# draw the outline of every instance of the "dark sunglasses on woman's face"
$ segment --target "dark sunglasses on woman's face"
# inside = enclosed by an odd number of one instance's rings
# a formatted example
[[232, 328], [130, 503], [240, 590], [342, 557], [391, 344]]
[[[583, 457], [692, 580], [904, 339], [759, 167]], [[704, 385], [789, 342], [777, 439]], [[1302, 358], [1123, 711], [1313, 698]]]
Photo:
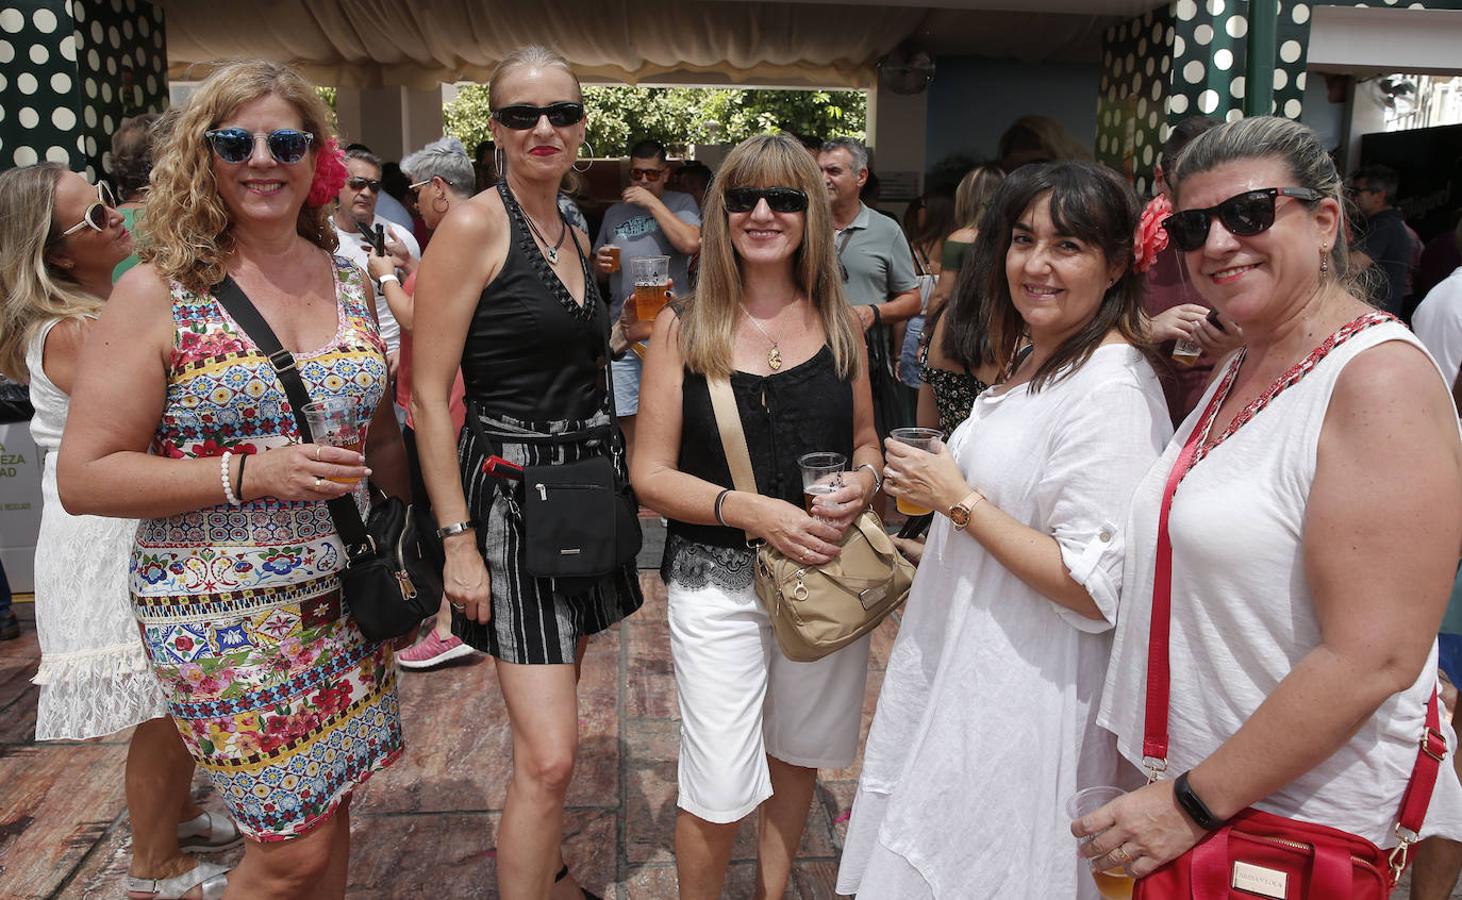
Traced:
[[252, 133], [239, 127], [206, 131], [205, 136], [217, 156], [226, 163], [237, 164], [247, 161], [253, 153], [258, 140], [264, 139], [274, 160], [280, 164], [292, 165], [304, 158], [314, 138], [313, 134], [293, 129], [280, 129], [265, 133]]
[[770, 188], [730, 188], [725, 191], [724, 199], [726, 211], [733, 213], [745, 213], [753, 211], [761, 200], [765, 200], [770, 210], [775, 213], [794, 213], [806, 211], [809, 201], [807, 195], [799, 189], [782, 187]]
[[1166, 218], [1162, 224], [1174, 245], [1180, 250], [1189, 252], [1201, 249], [1206, 242], [1212, 220], [1216, 216], [1228, 231], [1235, 236], [1253, 236], [1268, 230], [1275, 222], [1277, 200], [1280, 195], [1314, 203], [1323, 197], [1320, 193], [1311, 189], [1294, 187], [1277, 187], [1248, 191], [1231, 197], [1212, 207], [1180, 211]]
[[352, 176], [347, 179], [347, 185], [353, 190], [359, 191], [368, 188], [373, 192], [380, 193], [381, 181], [377, 179], [370, 179], [360, 176]]
[[58, 235], [56, 241], [76, 233], [84, 228], [89, 228], [98, 232], [105, 232], [109, 223], [109, 211], [115, 207], [115, 199], [110, 189], [105, 182], [98, 182], [97, 187], [98, 199], [87, 206], [82, 219]]
[[582, 103], [564, 101], [542, 107], [525, 104], [510, 105], [493, 111], [492, 116], [505, 126], [514, 130], [529, 130], [535, 127], [541, 117], [546, 116], [553, 127], [563, 127], [576, 124], [583, 120], [585, 115]]

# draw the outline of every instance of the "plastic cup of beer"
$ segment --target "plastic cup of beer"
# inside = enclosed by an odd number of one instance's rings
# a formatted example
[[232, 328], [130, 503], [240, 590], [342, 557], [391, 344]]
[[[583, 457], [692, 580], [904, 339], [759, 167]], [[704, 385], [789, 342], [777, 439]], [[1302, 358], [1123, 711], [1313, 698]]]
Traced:
[[[892, 429], [889, 434], [890, 438], [912, 447], [928, 452], [934, 452], [935, 444], [943, 435], [938, 429], [909, 427]], [[907, 516], [919, 516], [931, 513], [932, 509], [914, 504], [899, 495], [896, 499], [896, 507], [899, 512]]]
[[610, 259], [610, 267], [609, 271], [612, 273], [620, 271], [621, 267], [621, 248], [616, 245], [608, 244], [603, 246]]
[[[1124, 789], [1111, 786], [1097, 786], [1078, 791], [1067, 800], [1066, 811], [1073, 821], [1080, 819], [1127, 793]], [[1092, 876], [1102, 897], [1108, 900], [1131, 900], [1134, 886], [1134, 877], [1123, 868], [1119, 867], [1101, 871], [1092, 869]], [[1093, 838], [1080, 839], [1083, 843]]]
[[1184, 338], [1176, 341], [1171, 357], [1175, 363], [1190, 368], [1196, 365], [1202, 353], [1202, 347], [1190, 339]]
[[833, 493], [843, 485], [842, 474], [845, 469], [847, 460], [843, 454], [828, 451], [803, 454], [798, 460], [802, 477], [805, 509], [809, 515], [813, 514], [813, 502], [817, 497]]
[[[357, 402], [352, 398], [331, 398], [308, 403], [304, 406], [303, 411], [312, 433], [314, 443], [324, 446], [340, 447], [360, 453], [363, 449], [365, 430], [357, 420]], [[357, 484], [359, 478], [328, 478], [336, 483]]]
[[663, 308], [668, 298], [669, 282], [669, 255], [634, 257], [629, 262], [631, 276], [633, 280], [637, 319], [641, 321], [654, 320]]

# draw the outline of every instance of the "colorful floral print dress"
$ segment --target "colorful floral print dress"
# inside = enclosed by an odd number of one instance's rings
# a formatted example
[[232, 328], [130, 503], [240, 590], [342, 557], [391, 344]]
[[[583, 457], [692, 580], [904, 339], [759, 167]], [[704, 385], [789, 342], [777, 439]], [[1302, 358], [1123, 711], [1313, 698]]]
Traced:
[[[234, 507], [225, 504], [140, 523], [129, 569], [133, 604], [147, 650], [183, 739], [245, 834], [261, 841], [295, 838], [326, 819], [345, 795], [402, 751], [394, 659], [387, 645], [366, 642], [342, 603], [337, 572], [343, 565], [342, 547], [325, 504], [262, 498]], [[290, 404], [269, 362], [212, 296], [195, 294], [174, 283], [171, 306], [176, 329], [165, 406], [150, 452], [175, 458], [219, 457], [225, 450], [249, 455], [298, 440]], [[297, 368], [312, 398], [348, 396], [358, 399], [362, 426], [384, 394], [387, 380], [385, 349], [366, 303], [359, 270], [336, 257], [337, 332], [325, 347], [296, 355]], [[363, 484], [356, 499], [365, 508]]]

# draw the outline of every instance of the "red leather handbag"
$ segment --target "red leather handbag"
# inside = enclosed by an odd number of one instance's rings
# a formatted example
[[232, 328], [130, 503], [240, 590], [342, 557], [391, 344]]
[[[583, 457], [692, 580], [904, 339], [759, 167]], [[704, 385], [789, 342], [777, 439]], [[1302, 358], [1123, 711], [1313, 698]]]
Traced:
[[[1401, 843], [1389, 852], [1352, 833], [1246, 808], [1183, 855], [1135, 882], [1133, 900], [1252, 900], [1257, 897], [1279, 900], [1387, 900], [1407, 863], [1408, 848], [1418, 837], [1447, 746], [1440, 729], [1438, 702], [1435, 690], [1427, 707], [1425, 728], [1415, 764], [1401, 802], [1396, 831]], [[1174, 491], [1193, 465], [1201, 439], [1207, 433], [1239, 367], [1236, 359], [1190, 436], [1169, 475], [1160, 510], [1148, 663], [1143, 759], [1154, 781], [1165, 772], [1169, 741], [1169, 640], [1171, 605], [1172, 548], [1167, 527]], [[1324, 353], [1307, 360], [1301, 377]]]

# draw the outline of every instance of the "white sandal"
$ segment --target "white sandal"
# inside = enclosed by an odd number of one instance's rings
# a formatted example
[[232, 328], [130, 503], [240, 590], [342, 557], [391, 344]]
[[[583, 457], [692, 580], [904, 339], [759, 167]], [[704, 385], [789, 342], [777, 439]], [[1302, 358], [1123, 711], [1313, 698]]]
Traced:
[[180, 849], [189, 853], [213, 853], [232, 849], [242, 844], [244, 838], [234, 822], [227, 816], [215, 816], [213, 812], [205, 811], [195, 818], [179, 824], [177, 828]]
[[126, 880], [126, 889], [129, 893], [150, 894], [150, 900], [181, 900], [195, 888], [199, 888], [201, 900], [221, 900], [227, 885], [228, 867], [200, 861], [193, 869], [174, 877], [163, 879], [136, 878], [129, 875]]

